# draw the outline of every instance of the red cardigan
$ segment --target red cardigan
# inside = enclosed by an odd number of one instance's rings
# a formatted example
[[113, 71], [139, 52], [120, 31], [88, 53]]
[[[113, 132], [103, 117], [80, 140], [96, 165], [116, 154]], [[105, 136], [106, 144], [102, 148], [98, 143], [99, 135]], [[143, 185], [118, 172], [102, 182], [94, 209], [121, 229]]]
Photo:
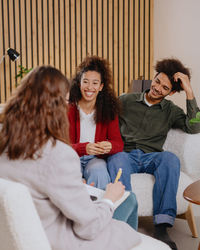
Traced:
[[[108, 123], [97, 123], [96, 126], [95, 138], [95, 142], [106, 141], [106, 140], [112, 143], [112, 148], [108, 155], [104, 155], [103, 157], [120, 152], [123, 150], [123, 143], [120, 132], [119, 125], [118, 116], [116, 116], [114, 120], [113, 120]], [[69, 131], [70, 139], [72, 147], [74, 148], [79, 155], [80, 156], [87, 155], [86, 150], [86, 146], [89, 142], [82, 143], [78, 142], [80, 141], [80, 123], [79, 110], [78, 110], [76, 105], [69, 105], [68, 117], [70, 126]]]

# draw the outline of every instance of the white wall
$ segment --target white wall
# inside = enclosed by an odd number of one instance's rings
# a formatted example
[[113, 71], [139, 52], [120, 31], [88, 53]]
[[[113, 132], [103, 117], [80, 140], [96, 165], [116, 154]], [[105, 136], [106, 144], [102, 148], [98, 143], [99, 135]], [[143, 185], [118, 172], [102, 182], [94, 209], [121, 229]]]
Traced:
[[[197, 100], [198, 105], [200, 105], [200, 0], [154, 0], [154, 65], [157, 60], [168, 57], [175, 57], [181, 60], [185, 65], [191, 69], [192, 77], [191, 82], [195, 96]], [[176, 94], [170, 98], [177, 104], [185, 109], [185, 93]]]
[[[181, 60], [185, 65], [191, 69], [192, 77], [191, 82], [195, 96], [197, 100], [198, 105], [200, 105], [200, 0], [154, 0], [154, 65], [157, 60], [168, 57], [175, 57]], [[185, 110], [185, 93], [177, 94], [169, 98]], [[200, 211], [199, 206], [193, 204], [194, 212], [195, 216], [200, 216]]]

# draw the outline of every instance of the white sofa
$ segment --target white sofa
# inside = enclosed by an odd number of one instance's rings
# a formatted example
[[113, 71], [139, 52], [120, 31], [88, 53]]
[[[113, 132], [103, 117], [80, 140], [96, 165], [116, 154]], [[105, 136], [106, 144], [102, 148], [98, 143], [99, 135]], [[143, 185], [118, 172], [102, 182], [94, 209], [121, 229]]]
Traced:
[[[5, 250], [52, 250], [49, 243], [34, 205], [30, 194], [28, 190], [24, 185], [17, 183], [5, 180], [0, 178], [0, 249]], [[141, 234], [142, 241], [139, 245], [135, 246], [132, 250], [169, 250], [170, 248], [165, 244], [148, 236]]]
[[[168, 134], [166, 141], [164, 145], [164, 150], [170, 151], [176, 154], [179, 158], [181, 162], [181, 172], [178, 189], [177, 198], [177, 214], [183, 218], [187, 218], [190, 228], [194, 237], [198, 237], [197, 234], [196, 227], [190, 205], [188, 209], [188, 203], [183, 197], [183, 193], [184, 189], [196, 179], [200, 178], [200, 134], [187, 134], [180, 130], [171, 129]], [[135, 192], [138, 202], [138, 216], [152, 216], [153, 212], [153, 208], [152, 193], [154, 182], [154, 176], [147, 174], [132, 174], [131, 179], [133, 192]]]

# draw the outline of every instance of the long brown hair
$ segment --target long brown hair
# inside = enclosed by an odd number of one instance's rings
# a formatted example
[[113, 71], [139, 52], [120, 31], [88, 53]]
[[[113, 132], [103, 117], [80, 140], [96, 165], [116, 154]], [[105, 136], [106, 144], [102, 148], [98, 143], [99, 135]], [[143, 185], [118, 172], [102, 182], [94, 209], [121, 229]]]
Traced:
[[57, 139], [61, 140], [66, 143], [69, 143], [69, 129], [67, 115], [66, 95], [69, 90], [69, 82], [60, 71], [50, 66], [41, 66], [34, 69], [22, 80], [21, 84], [17, 89], [15, 93], [5, 107], [3, 112], [4, 116], [2, 129], [0, 133], [0, 155], [6, 150], [9, 159], [16, 159], [20, 158], [25, 159], [34, 159], [35, 157], [40, 157], [40, 150], [45, 143], [50, 139], [51, 139], [54, 146]]

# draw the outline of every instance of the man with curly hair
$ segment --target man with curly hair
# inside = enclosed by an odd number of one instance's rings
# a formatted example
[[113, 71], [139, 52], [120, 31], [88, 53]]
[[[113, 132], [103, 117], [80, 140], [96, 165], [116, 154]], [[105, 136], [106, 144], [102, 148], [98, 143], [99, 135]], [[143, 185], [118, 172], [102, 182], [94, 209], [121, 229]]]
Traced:
[[[122, 104], [122, 113], [119, 118], [121, 135], [124, 142], [124, 151], [109, 157], [108, 162], [108, 168], [112, 181], [113, 181], [119, 168], [122, 168], [123, 172], [121, 179], [127, 190], [131, 190], [130, 174], [135, 173], [148, 173], [154, 175], [155, 179], [155, 183], [153, 191], [153, 211], [155, 228], [154, 233], [154, 237], [167, 243], [173, 249], [177, 249], [176, 244], [170, 238], [167, 231], [167, 227], [173, 226], [176, 215], [176, 197], [180, 172], [180, 162], [176, 155], [170, 152], [164, 151], [162, 148], [167, 136], [168, 131], [172, 128], [179, 128], [188, 133], [196, 133], [200, 132], [200, 124], [190, 124], [189, 120], [195, 117], [199, 109], [196, 102], [190, 82], [190, 74], [189, 69], [184, 66], [178, 59], [165, 59], [157, 62], [155, 69], [157, 73], [151, 83], [150, 89], [141, 93], [131, 93], [123, 95], [119, 98]], [[187, 114], [179, 107], [171, 101], [166, 99], [167, 96], [172, 96], [175, 92], [185, 91], [187, 106]]]

